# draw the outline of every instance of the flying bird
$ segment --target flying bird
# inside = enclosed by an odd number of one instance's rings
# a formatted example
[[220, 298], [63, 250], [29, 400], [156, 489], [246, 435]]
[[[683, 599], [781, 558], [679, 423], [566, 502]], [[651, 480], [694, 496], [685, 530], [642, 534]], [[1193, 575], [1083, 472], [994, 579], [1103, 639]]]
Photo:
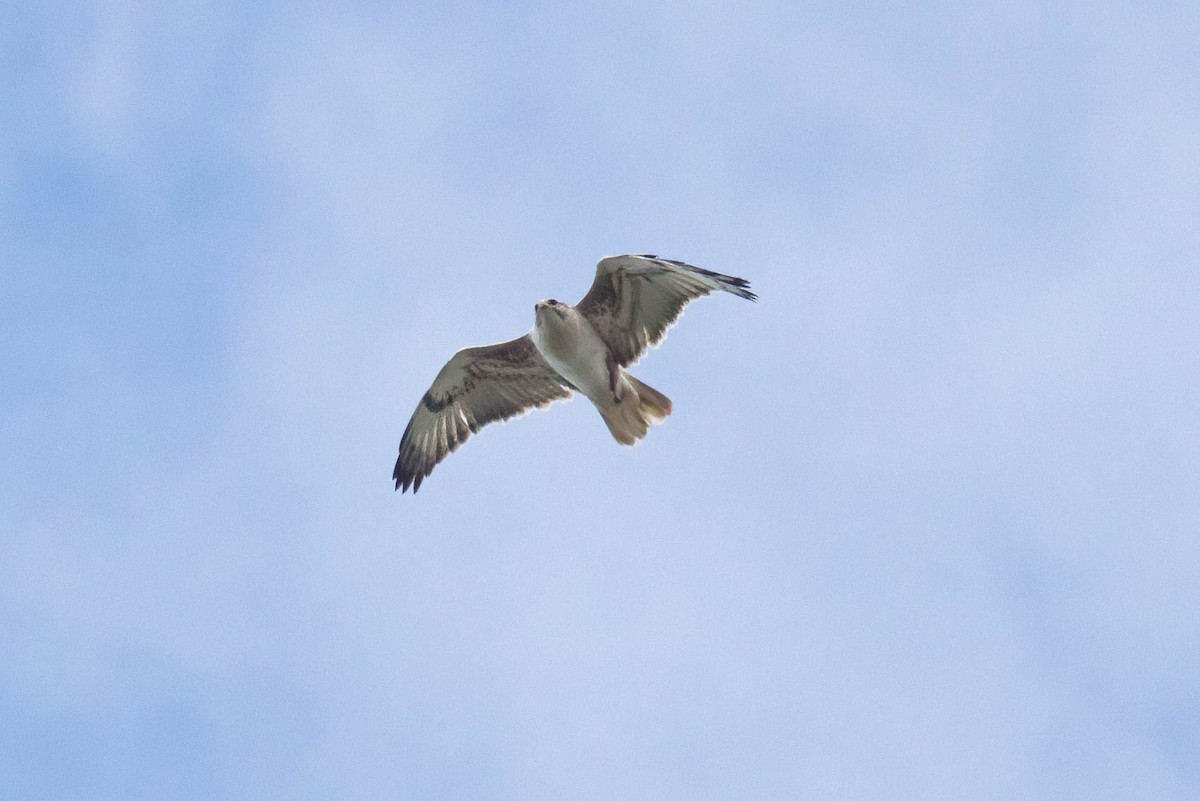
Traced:
[[595, 405], [613, 437], [621, 444], [632, 445], [646, 434], [649, 425], [663, 420], [672, 412], [671, 400], [622, 369], [636, 362], [649, 346], [658, 343], [689, 301], [719, 289], [755, 301], [748, 281], [652, 255], [622, 255], [600, 259], [591, 288], [575, 307], [553, 299], [536, 302], [533, 330], [511, 341], [460, 350], [447, 362], [421, 400], [403, 434], [393, 475], [396, 489], [416, 492], [437, 464], [486, 424], [513, 416], [580, 392]]

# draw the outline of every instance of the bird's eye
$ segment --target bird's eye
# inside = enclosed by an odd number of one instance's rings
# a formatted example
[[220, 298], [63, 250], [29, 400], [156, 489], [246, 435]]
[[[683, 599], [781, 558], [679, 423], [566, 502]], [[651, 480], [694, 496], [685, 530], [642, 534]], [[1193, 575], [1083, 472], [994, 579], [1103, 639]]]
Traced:
[[558, 301], [556, 300], [549, 300], [548, 303], [552, 306], [556, 306], [558, 305]]

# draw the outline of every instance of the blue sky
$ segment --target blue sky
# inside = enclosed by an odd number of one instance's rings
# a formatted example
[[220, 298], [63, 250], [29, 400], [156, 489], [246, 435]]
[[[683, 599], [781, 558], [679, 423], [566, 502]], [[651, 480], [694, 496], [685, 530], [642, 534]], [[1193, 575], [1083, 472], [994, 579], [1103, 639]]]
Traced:
[[[1187, 3], [768, 4], [347, 4], [11, 4], [0, 18], [0, 465], [0, 637], [0, 770], [6, 798], [170, 799], [253, 798], [1195, 798], [1200, 791], [1200, 423], [1200, 276], [1200, 12]], [[750, 279], [762, 301], [701, 300], [634, 373], [673, 398], [676, 412], [635, 449], [618, 448], [589, 404], [576, 400], [485, 431], [440, 466], [416, 496], [394, 494], [389, 478], [400, 433], [422, 393], [452, 351], [527, 331], [535, 299], [581, 297], [601, 255], [651, 251]]]

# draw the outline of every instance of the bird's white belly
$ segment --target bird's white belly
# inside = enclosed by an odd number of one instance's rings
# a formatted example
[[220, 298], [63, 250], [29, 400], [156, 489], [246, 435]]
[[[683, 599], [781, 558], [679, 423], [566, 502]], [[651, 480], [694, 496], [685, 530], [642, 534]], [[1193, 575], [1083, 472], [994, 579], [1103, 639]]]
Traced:
[[548, 363], [564, 378], [590, 399], [598, 403], [606, 401], [611, 395], [607, 363], [607, 348], [593, 328], [586, 324], [578, 327], [563, 325], [535, 326], [531, 338], [535, 346]]

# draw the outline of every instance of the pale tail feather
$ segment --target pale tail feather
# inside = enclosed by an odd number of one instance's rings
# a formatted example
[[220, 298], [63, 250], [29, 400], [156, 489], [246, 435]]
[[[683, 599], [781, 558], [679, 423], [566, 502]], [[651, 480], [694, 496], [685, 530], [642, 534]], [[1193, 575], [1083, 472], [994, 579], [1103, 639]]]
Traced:
[[672, 403], [669, 398], [657, 390], [645, 384], [631, 375], [627, 374], [625, 376], [638, 394], [641, 412], [647, 417], [647, 421], [652, 424], [660, 422], [670, 415], [672, 410]]
[[630, 375], [625, 374], [624, 378], [629, 382], [629, 388], [634, 391], [625, 393], [620, 403], [600, 408], [600, 412], [614, 438], [621, 444], [632, 445], [646, 434], [649, 425], [664, 420], [671, 412], [672, 404], [669, 398]]

